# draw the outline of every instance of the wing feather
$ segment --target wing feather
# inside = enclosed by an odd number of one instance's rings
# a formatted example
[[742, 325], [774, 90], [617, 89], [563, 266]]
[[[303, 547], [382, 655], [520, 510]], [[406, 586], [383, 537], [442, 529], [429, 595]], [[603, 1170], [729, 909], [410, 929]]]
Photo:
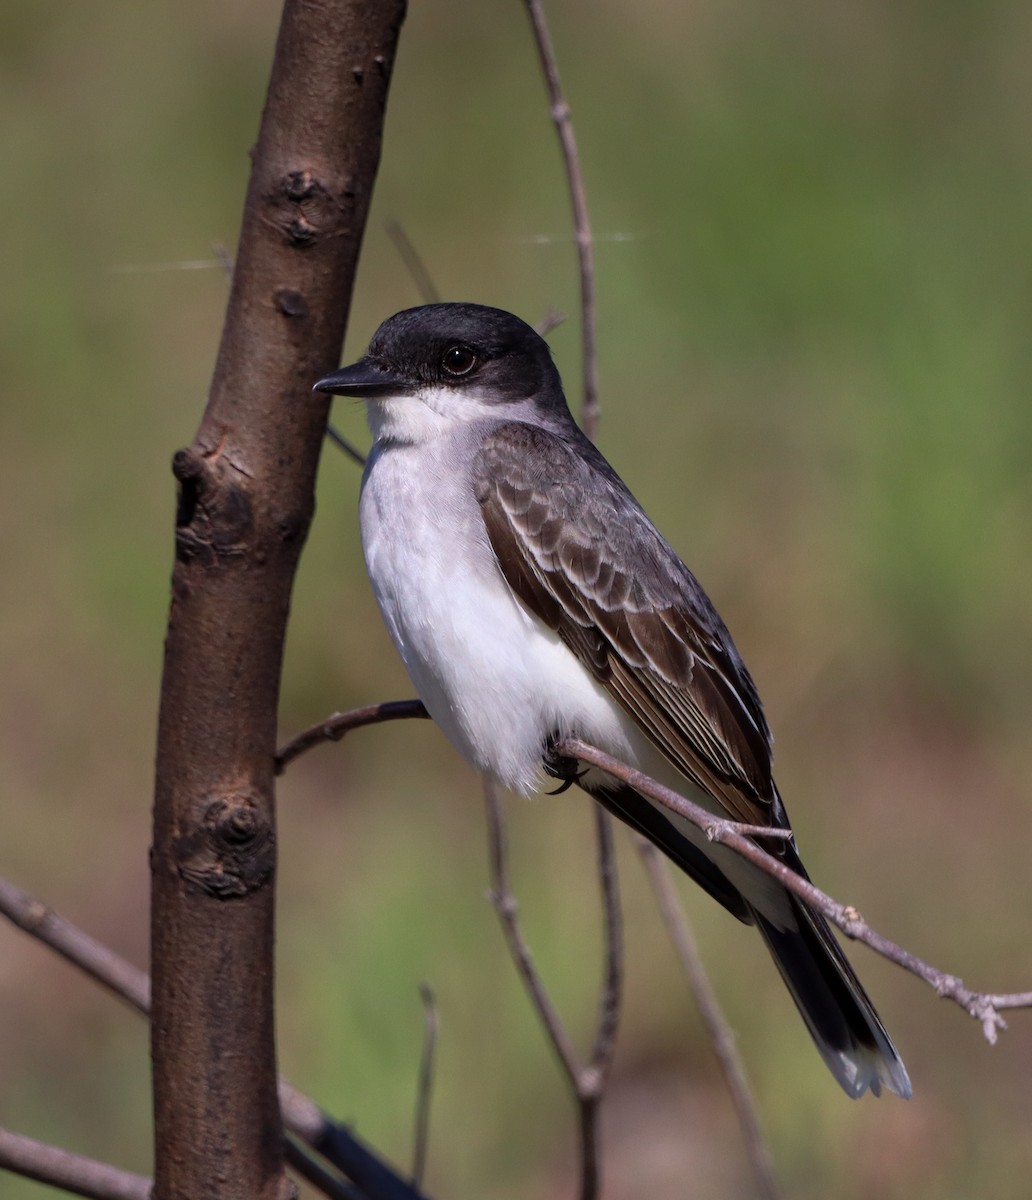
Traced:
[[679, 771], [709, 794], [734, 820], [780, 825], [783, 819], [771, 776], [771, 738], [754, 685], [724, 625], [695, 578], [661, 536], [607, 462], [575, 428], [559, 433], [512, 421], [499, 426], [486, 437], [474, 463], [474, 484], [488, 535], [502, 573], [519, 599], [547, 626], [555, 631]]

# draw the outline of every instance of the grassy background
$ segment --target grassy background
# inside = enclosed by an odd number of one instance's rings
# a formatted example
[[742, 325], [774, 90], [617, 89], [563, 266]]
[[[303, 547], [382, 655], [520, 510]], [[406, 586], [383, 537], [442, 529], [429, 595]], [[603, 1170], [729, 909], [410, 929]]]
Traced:
[[[901, 942], [981, 988], [1026, 989], [1032, 980], [1027, 727], [1032, 701], [1032, 350], [1027, 328], [1032, 290], [1032, 9], [1016, 0], [905, 4], [569, 2], [553, 12], [555, 37], [581, 143], [599, 247], [603, 448], [716, 599], [757, 679], [778, 737], [778, 777], [814, 878]], [[151, 754], [171, 551], [171, 453], [193, 437], [213, 362], [227, 286], [220, 269], [160, 270], [233, 245], [278, 14], [274, 1], [156, 4], [0, 3], [0, 199], [4, 267], [0, 306], [2, 836], [0, 870], [142, 964], [145, 960]], [[398, 1161], [407, 1162], [420, 1033], [419, 980], [436, 987], [442, 1028], [428, 1185], [435, 1194], [516, 1200], [571, 1195], [573, 1129], [568, 1101], [485, 903], [484, 834], [477, 783], [430, 725], [373, 729], [298, 763], [281, 787], [280, 1055], [284, 1072]], [[382, 317], [419, 300], [383, 229], [401, 219], [446, 297], [499, 304], [535, 321], [550, 305], [576, 313], [574, 260], [558, 158], [521, 5], [413, 4], [396, 68], [383, 164], [345, 354], [357, 353]], [[1032, 1166], [1032, 1024], [1019, 1012], [998, 1048], [917, 982], [858, 949], [853, 956], [911, 1069], [915, 1100], [847, 1103], [822, 1067], [757, 939], [686, 888], [707, 963], [737, 1031], [786, 1188], [793, 1197], [1023, 1197]], [[621, 840], [629, 944], [627, 1008], [604, 1126], [610, 1200], [753, 1195], [724, 1091], [626, 838]], [[0, 926], [0, 1120], [18, 1130], [144, 1171], [150, 1162], [144, 1025], [25, 938]], [[357, 471], [328, 452], [316, 524], [301, 568], [287, 657], [282, 717], [285, 736], [338, 708], [412, 693], [382, 631], [362, 572], [355, 519]], [[516, 879], [529, 936], [551, 989], [582, 1044], [589, 1035], [597, 982], [597, 916], [586, 803], [569, 797], [510, 806]], [[577, 390], [577, 328], [571, 318], [551, 338], [572, 394]], [[0, 1193], [18, 1200], [50, 1193], [4, 1175]], [[339, 401], [337, 424], [360, 438], [361, 413]]]

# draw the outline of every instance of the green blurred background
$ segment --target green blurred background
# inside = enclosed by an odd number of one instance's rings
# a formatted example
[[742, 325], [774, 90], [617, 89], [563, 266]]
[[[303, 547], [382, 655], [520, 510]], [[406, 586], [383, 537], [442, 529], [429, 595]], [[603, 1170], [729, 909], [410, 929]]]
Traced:
[[[895, 939], [980, 988], [1032, 987], [1028, 719], [1032, 706], [1032, 342], [1032, 9], [1026, 3], [606, 2], [553, 4], [553, 29], [583, 154], [598, 247], [604, 449], [718, 603], [757, 679], [778, 738], [778, 777], [814, 878]], [[153, 735], [171, 554], [173, 450], [191, 440], [205, 399], [227, 291], [221, 268], [164, 269], [233, 249], [279, 11], [274, 0], [149, 4], [0, 3], [2, 506], [2, 832], [0, 870], [143, 965]], [[440, 1197], [542, 1198], [572, 1195], [572, 1109], [485, 902], [485, 840], [478, 783], [429, 724], [370, 729], [297, 763], [281, 786], [279, 1013], [282, 1070], [397, 1161], [407, 1163], [422, 1020], [417, 984], [436, 988], [441, 1030], [428, 1185]], [[345, 354], [356, 354], [383, 316], [420, 300], [384, 229], [400, 219], [446, 297], [501, 305], [536, 321], [553, 305], [571, 315], [550, 339], [572, 393], [578, 386], [575, 271], [563, 179], [521, 4], [413, 3], [395, 72], [383, 159]], [[822, 1066], [757, 938], [686, 887], [706, 962], [735, 1027], [785, 1185], [792, 1197], [1021, 1197], [1032, 1171], [1032, 1016], [1018, 1012], [998, 1047], [926, 987], [857, 947], [852, 954], [911, 1070], [915, 1099], [847, 1102]], [[620, 837], [629, 943], [627, 1005], [604, 1125], [609, 1200], [754, 1195], [723, 1086], [628, 839]], [[147, 1043], [143, 1023], [22, 935], [0, 925], [0, 1120], [20, 1131], [143, 1171], [149, 1170]], [[285, 736], [339, 708], [412, 694], [376, 615], [362, 569], [356, 527], [357, 470], [328, 450], [320, 478], [319, 513], [300, 571], [286, 663], [281, 727]], [[582, 1046], [589, 1039], [598, 980], [598, 921], [587, 801], [510, 803], [514, 872], [528, 933], [549, 986]], [[0, 1175], [0, 1194], [21, 1200], [48, 1190]], [[337, 425], [363, 439], [362, 413], [339, 400]]]

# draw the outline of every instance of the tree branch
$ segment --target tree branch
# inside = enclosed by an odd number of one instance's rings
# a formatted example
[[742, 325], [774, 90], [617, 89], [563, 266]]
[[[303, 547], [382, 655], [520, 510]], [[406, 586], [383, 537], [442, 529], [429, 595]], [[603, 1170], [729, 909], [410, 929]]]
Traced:
[[576, 1051], [538, 973], [518, 920], [518, 903], [512, 890], [509, 876], [507, 839], [500, 790], [494, 781], [485, 776], [483, 782], [488, 834], [490, 891], [489, 896], [499, 918], [511, 955], [563, 1070], [575, 1094], [579, 1095], [581, 1070]]
[[485, 775], [484, 790], [487, 818], [491, 890], [489, 895], [501, 923], [509, 951], [573, 1093], [578, 1113], [581, 1200], [593, 1200], [600, 1195], [600, 1156], [598, 1140], [598, 1112], [610, 1068], [618, 1019], [622, 974], [622, 931], [613, 855], [611, 824], [594, 805], [599, 844], [600, 874], [603, 898], [605, 940], [603, 981], [601, 988], [598, 1023], [590, 1063], [583, 1067], [538, 971], [518, 920], [518, 904], [510, 883], [506, 829], [499, 787]]
[[152, 1183], [149, 1178], [116, 1168], [108, 1164], [49, 1145], [28, 1137], [0, 1128], [0, 1168], [93, 1200], [150, 1200]]
[[999, 1031], [1007, 1027], [998, 1010], [1032, 1007], [1032, 992], [1004, 994], [975, 992], [965, 987], [961, 978], [941, 971], [870, 928], [854, 906], [840, 904], [764, 850], [744, 834], [736, 823], [716, 817], [706, 810], [629, 765], [578, 739], [571, 738], [556, 744], [557, 753], [595, 766], [696, 825], [710, 840], [726, 845], [774, 878], [837, 926], [847, 937], [864, 943], [886, 958], [916, 975], [930, 985], [940, 997], [951, 999], [981, 1024], [985, 1039], [994, 1045]]
[[423, 983], [419, 988], [424, 1011], [424, 1035], [417, 1087], [414, 1128], [414, 1138], [412, 1180], [416, 1187], [421, 1187], [424, 1179], [429, 1143], [429, 1123], [434, 1076], [435, 1055], [439, 1022], [434, 994], [428, 983]]
[[150, 1009], [150, 982], [147, 974], [124, 959], [40, 901], [7, 880], [0, 877], [0, 913], [22, 930], [59, 953], [63, 958], [142, 1013], [148, 1014]]
[[583, 390], [582, 425], [586, 434], [594, 440], [597, 434], [598, 416], [598, 383], [596, 345], [596, 309], [594, 263], [594, 243], [591, 231], [584, 183], [570, 109], [562, 90], [557, 63], [541, 0], [524, 0], [530, 21], [550, 101], [550, 113], [558, 135], [572, 208], [579, 267], [582, 314], [582, 352]]
[[216, 1200], [276, 1200], [286, 1190], [276, 1089], [273, 984], [275, 825], [273, 782], [276, 718], [284, 636], [294, 573], [314, 507], [314, 480], [330, 401], [310, 395], [311, 381], [338, 361], [357, 259], [378, 161], [390, 72], [405, 0], [286, 0], [252, 168], [224, 327], [207, 407], [194, 443], [173, 460], [179, 487], [177, 542], [158, 731], [152, 860], [152, 1048], [155, 1127], [155, 1200], [203, 1196]]
[[[63, 958], [144, 1015], [150, 1015], [150, 982], [147, 975], [59, 914], [7, 880], [0, 878], [0, 914], [37, 940], [58, 952]], [[281, 1077], [278, 1082], [279, 1105], [286, 1128], [324, 1157], [356, 1183], [364, 1179], [365, 1200], [425, 1200], [417, 1188], [410, 1185], [344, 1126], [334, 1121], [318, 1104]]]
[[344, 1179], [308, 1147], [297, 1139], [292, 1137], [286, 1137], [284, 1145], [285, 1160], [294, 1172], [331, 1200], [366, 1200], [366, 1196]]
[[429, 715], [420, 700], [404, 700], [371, 705], [341, 713], [337, 712], [296, 736], [278, 750], [275, 759], [276, 775], [282, 774], [293, 760], [315, 746], [328, 742], [338, 742], [350, 731], [367, 725], [402, 719], [429, 719]]
[[652, 885], [662, 915], [685, 973], [729, 1090], [747, 1152], [761, 1195], [768, 1200], [782, 1200], [783, 1196], [769, 1149], [763, 1136], [753, 1095], [732, 1031], [725, 1018], [702, 963], [691, 927], [682, 908], [666, 861], [655, 845], [638, 836], [636, 843]]
[[[588, 1067], [571, 1077], [578, 1100], [581, 1148], [581, 1200], [588, 1200], [599, 1193], [598, 1111], [612, 1062], [619, 1021], [622, 992], [623, 956], [622, 927], [612, 817], [598, 804], [594, 812], [598, 850], [598, 865], [602, 894], [604, 966], [595, 1039]], [[570, 108], [562, 88], [558, 65], [541, 0], [524, 0], [550, 101], [550, 113], [557, 133], [572, 210], [580, 277], [583, 394], [581, 421], [585, 434], [593, 440], [597, 437], [599, 417], [598, 371], [596, 345], [596, 290], [593, 239], [587, 205], [587, 197]]]

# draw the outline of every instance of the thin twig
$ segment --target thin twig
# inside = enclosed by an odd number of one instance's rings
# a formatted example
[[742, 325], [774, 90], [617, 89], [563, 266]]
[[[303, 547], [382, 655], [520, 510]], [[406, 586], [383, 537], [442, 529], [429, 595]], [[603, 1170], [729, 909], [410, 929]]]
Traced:
[[69, 962], [144, 1014], [150, 1013], [150, 985], [147, 973], [134, 966], [36, 898], [5, 879], [0, 878], [0, 913], [21, 929], [56, 951]]
[[518, 921], [518, 904], [511, 888], [508, 867], [507, 839], [499, 787], [485, 775], [484, 788], [487, 820], [491, 890], [489, 897], [499, 917], [510, 953], [559, 1060], [561, 1066], [576, 1095], [581, 1072], [576, 1052], [571, 1041], [535, 967], [531, 953]]
[[365, 1195], [326, 1164], [324, 1160], [294, 1136], [287, 1136], [284, 1146], [284, 1153], [287, 1164], [299, 1175], [319, 1191], [332, 1200], [366, 1200]]
[[544, 338], [564, 321], [565, 317], [563, 313], [554, 307], [550, 307], [538, 323], [534, 327], [536, 332], [543, 338]]
[[621, 1005], [623, 973], [623, 934], [612, 818], [599, 804], [593, 806], [597, 843], [597, 863], [601, 892], [603, 924], [603, 971], [595, 1036], [589, 1064], [580, 1074], [578, 1085], [581, 1179], [580, 1184], [580, 1200], [590, 1200], [600, 1194], [601, 1184], [600, 1172], [599, 1111], [614, 1057]]
[[574, 1095], [578, 1110], [581, 1200], [594, 1200], [600, 1193], [598, 1112], [612, 1061], [620, 1006], [623, 958], [622, 933], [611, 824], [607, 813], [596, 806], [596, 824], [604, 917], [604, 967], [597, 1028], [589, 1064], [583, 1067], [536, 968], [518, 919], [518, 906], [509, 877], [507, 839], [501, 797], [497, 785], [485, 776], [484, 789], [487, 817], [491, 887], [490, 898], [500, 920], [509, 950]]
[[578, 739], [570, 738], [554, 746], [557, 753], [595, 766], [696, 825], [710, 840], [727, 846], [771, 876], [838, 927], [849, 938], [863, 942], [883, 956], [926, 981], [940, 997], [951, 999], [981, 1024], [986, 1041], [995, 1044], [998, 1031], [1007, 1028], [999, 1009], [1032, 1007], [1032, 992], [1001, 994], [975, 992], [965, 987], [960, 978], [941, 971], [870, 928], [854, 906], [840, 904], [740, 833], [736, 823], [716, 817], [695, 803], [629, 765]]
[[233, 255], [222, 241], [217, 241], [212, 244], [212, 249], [218, 264], [222, 267], [227, 282], [231, 284], [235, 267]]
[[429, 719], [429, 715], [420, 700], [403, 700], [370, 705], [345, 712], [337, 712], [293, 738], [278, 750], [275, 761], [277, 774], [282, 774], [293, 760], [316, 745], [340, 741], [347, 733], [362, 726], [400, 719]]
[[660, 910], [689, 983], [697, 1006], [721, 1067], [742, 1132], [747, 1153], [761, 1194], [768, 1200], [782, 1200], [783, 1194], [777, 1178], [772, 1156], [763, 1135], [753, 1094], [732, 1032], [703, 966], [691, 927], [684, 913], [666, 862], [652, 843], [638, 837], [636, 843], [655, 893]]
[[[144, 1014], [149, 1016], [150, 984], [148, 976], [53, 910], [8, 881], [0, 878], [0, 912], [18, 927], [57, 952], [69, 962]], [[367, 1200], [426, 1200], [420, 1191], [397, 1174], [345, 1126], [333, 1120], [318, 1104], [281, 1077], [278, 1082], [279, 1103], [285, 1127], [360, 1186]]]
[[[591, 1200], [599, 1191], [598, 1111], [611, 1066], [620, 1013], [623, 954], [622, 931], [612, 817], [597, 805], [595, 815], [603, 912], [604, 966], [597, 1027], [590, 1063], [581, 1075], [578, 1094], [581, 1142], [581, 1200]], [[583, 395], [581, 421], [584, 432], [593, 441], [598, 434], [599, 398], [596, 341], [596, 301], [594, 248], [585, 187], [570, 108], [562, 89], [558, 65], [541, 0], [525, 0], [549, 98], [551, 116], [557, 133], [571, 204], [579, 268], [581, 306]]]
[[0, 1128], [0, 1168], [74, 1194], [100, 1200], [149, 1200], [153, 1182], [147, 1177], [128, 1172], [105, 1163], [52, 1146], [22, 1135]]
[[605, 1086], [611, 1065], [619, 1021], [623, 976], [623, 931], [612, 819], [600, 805], [595, 804], [594, 813], [598, 851], [598, 865], [602, 902], [604, 939], [604, 963], [596, 1032], [590, 1060], [590, 1070], [596, 1074], [599, 1091]]
[[582, 423], [585, 433], [592, 439], [596, 437], [598, 422], [598, 387], [596, 345], [596, 310], [594, 264], [594, 246], [588, 213], [586, 193], [569, 105], [562, 91], [557, 62], [541, 0], [524, 0], [534, 34], [534, 38], [549, 96], [551, 116], [559, 138], [572, 207], [579, 266], [582, 313], [583, 404]]
[[415, 1187], [421, 1187], [424, 1179], [429, 1141], [429, 1128], [438, 1024], [438, 1015], [433, 991], [425, 981], [420, 986], [420, 994], [424, 1011], [424, 1037], [420, 1063], [415, 1110], [412, 1180]]
[[441, 297], [425, 264], [401, 223], [396, 220], [391, 220], [386, 223], [386, 230], [411, 278], [421, 299], [424, 304], [440, 303]]
[[358, 465], [365, 466], [366, 457], [330, 423], [326, 428], [326, 437], [349, 458]]

